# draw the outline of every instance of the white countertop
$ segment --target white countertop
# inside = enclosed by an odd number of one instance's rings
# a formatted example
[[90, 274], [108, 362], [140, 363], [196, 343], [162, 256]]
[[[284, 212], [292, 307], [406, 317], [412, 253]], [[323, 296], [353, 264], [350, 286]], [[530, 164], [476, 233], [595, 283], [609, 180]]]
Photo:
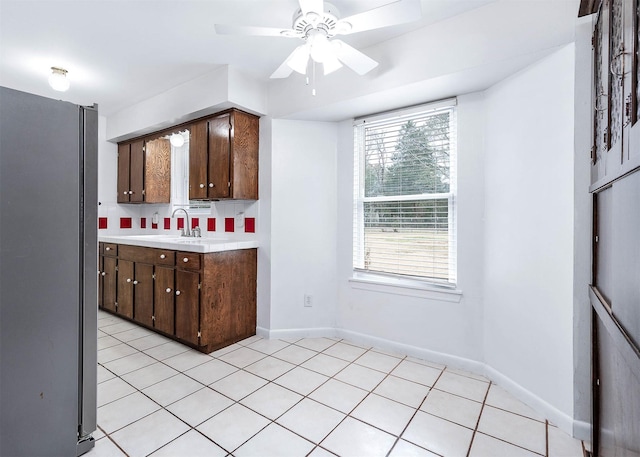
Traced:
[[234, 240], [225, 238], [203, 237], [200, 238], [182, 237], [174, 235], [124, 235], [120, 236], [110, 235], [99, 235], [98, 240], [103, 242], [132, 245], [181, 251], [205, 253], [256, 248], [258, 247], [258, 240]]

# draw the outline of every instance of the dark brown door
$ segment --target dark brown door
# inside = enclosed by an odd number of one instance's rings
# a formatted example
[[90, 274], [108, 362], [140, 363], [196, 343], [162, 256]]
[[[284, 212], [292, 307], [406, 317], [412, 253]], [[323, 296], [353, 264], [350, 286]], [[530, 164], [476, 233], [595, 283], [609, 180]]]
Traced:
[[229, 197], [230, 183], [230, 115], [226, 114], [216, 118], [209, 120], [209, 156], [208, 175], [209, 179], [208, 188], [208, 198], [225, 198]]
[[122, 315], [133, 319], [133, 300], [134, 262], [123, 260], [119, 260], [118, 264], [117, 287], [117, 312]]
[[207, 120], [193, 124], [190, 128], [189, 151], [189, 198], [194, 200], [199, 199], [207, 199], [207, 194], [208, 182], [207, 177], [208, 147]]
[[176, 330], [175, 335], [179, 338], [195, 344], [199, 344], [199, 336], [198, 338], [199, 326], [200, 293], [199, 286], [199, 273], [195, 272], [180, 270], [176, 270], [175, 274], [176, 282], [176, 289], [175, 294], [176, 298], [175, 305], [176, 310], [175, 317]]
[[156, 276], [154, 290], [154, 324], [155, 328], [163, 332], [174, 335], [174, 312], [175, 314], [174, 301], [175, 294], [174, 285], [174, 269], [160, 266], [156, 266], [155, 271]]
[[148, 203], [169, 203], [171, 194], [171, 146], [169, 139], [160, 138], [155, 140], [146, 142], [144, 167], [145, 171], [144, 182], [145, 187], [144, 192], [144, 201]]
[[103, 299], [102, 303], [104, 308], [112, 311], [116, 311], [116, 295], [117, 273], [116, 269], [117, 265], [117, 259], [113, 257], [109, 257], [105, 256], [103, 259], [103, 271], [104, 276], [102, 276], [103, 292]]
[[105, 276], [103, 268], [104, 263], [102, 254], [98, 258], [98, 307], [103, 309], [103, 301], [104, 281], [104, 276]]
[[130, 191], [132, 192], [130, 196], [130, 202], [144, 202], [144, 195], [143, 191], [144, 187], [144, 141], [142, 140], [131, 143], [130, 160]]
[[153, 281], [153, 265], [137, 263], [135, 265], [134, 294], [134, 319], [143, 324], [149, 326], [153, 326], [153, 294], [154, 290]]
[[129, 195], [130, 187], [130, 144], [118, 144], [117, 183], [117, 203], [125, 203], [130, 201]]

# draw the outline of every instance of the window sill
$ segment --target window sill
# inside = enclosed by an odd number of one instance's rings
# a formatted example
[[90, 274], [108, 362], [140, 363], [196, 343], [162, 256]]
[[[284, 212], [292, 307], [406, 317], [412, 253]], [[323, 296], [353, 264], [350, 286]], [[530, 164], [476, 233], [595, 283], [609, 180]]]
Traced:
[[446, 286], [441, 286], [417, 280], [406, 278], [392, 278], [371, 274], [354, 272], [353, 277], [349, 278], [350, 288], [406, 296], [456, 303], [460, 303], [462, 296], [462, 291], [456, 288], [450, 288]]

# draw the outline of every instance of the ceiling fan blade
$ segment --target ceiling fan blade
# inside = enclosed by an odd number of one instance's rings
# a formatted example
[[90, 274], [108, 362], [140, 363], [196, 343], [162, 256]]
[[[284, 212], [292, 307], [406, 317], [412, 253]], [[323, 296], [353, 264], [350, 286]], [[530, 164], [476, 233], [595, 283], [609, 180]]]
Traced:
[[293, 71], [293, 69], [289, 66], [288, 65], [287, 59], [271, 74], [270, 78], [275, 79], [284, 78], [288, 78], [286, 77], [290, 76]]
[[288, 77], [294, 70], [302, 74], [306, 73], [307, 66], [309, 58], [309, 51], [308, 46], [305, 44], [297, 47], [274, 72], [270, 77], [274, 79]]
[[322, 17], [323, 11], [323, 0], [299, 0], [299, 4], [302, 12], [305, 16], [308, 13], [312, 12]]
[[363, 75], [367, 73], [377, 66], [379, 63], [349, 45], [340, 40], [334, 39], [331, 43], [336, 56], [341, 62], [353, 70], [359, 75]]
[[232, 25], [220, 24], [215, 24], [214, 27], [217, 34], [222, 35], [233, 35], [256, 36], [268, 36], [291, 37], [300, 37], [303, 35], [291, 29], [285, 29], [265, 27]]
[[336, 34], [349, 34], [415, 21], [421, 19], [421, 5], [420, 0], [397, 0], [397, 1], [357, 14], [340, 19], [336, 26]]

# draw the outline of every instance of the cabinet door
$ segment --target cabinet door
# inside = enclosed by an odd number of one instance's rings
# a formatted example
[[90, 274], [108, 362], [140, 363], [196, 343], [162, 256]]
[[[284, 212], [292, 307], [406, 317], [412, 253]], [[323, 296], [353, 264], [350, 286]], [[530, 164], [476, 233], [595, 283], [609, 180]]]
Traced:
[[129, 172], [130, 170], [130, 144], [118, 144], [117, 183], [117, 203], [125, 203], [129, 202], [130, 180]]
[[208, 133], [209, 137], [208, 194], [208, 198], [228, 198], [230, 189], [230, 115], [228, 114], [209, 120], [209, 124]]
[[207, 120], [193, 124], [190, 128], [189, 153], [189, 198], [194, 200], [207, 198], [207, 194], [208, 182], [207, 177], [208, 147]]
[[103, 268], [104, 262], [103, 260], [104, 258], [101, 254], [98, 258], [98, 307], [103, 309], [103, 298], [104, 282], [104, 278], [105, 274]]
[[175, 294], [174, 285], [174, 272], [173, 268], [159, 266], [155, 266], [154, 305], [154, 327], [159, 330], [168, 334], [174, 335], [174, 298]]
[[130, 202], [144, 202], [144, 141], [142, 140], [131, 143], [130, 156], [130, 191], [132, 192], [130, 196]]
[[122, 315], [133, 319], [133, 292], [134, 270], [134, 264], [132, 261], [120, 260], [118, 262], [117, 289], [117, 312]]
[[103, 299], [102, 304], [105, 309], [112, 311], [116, 311], [116, 295], [117, 273], [116, 266], [117, 268], [117, 258], [105, 256], [103, 259], [103, 274], [104, 274], [102, 283], [103, 285]]
[[136, 263], [135, 268], [134, 293], [134, 319], [143, 324], [149, 326], [153, 326], [153, 265]]
[[199, 273], [181, 270], [176, 270], [175, 275], [176, 284], [175, 319], [175, 335], [179, 338], [195, 344], [199, 344], [199, 336], [198, 338], [199, 326], [200, 293], [199, 286]]
[[148, 203], [169, 203], [171, 196], [171, 145], [168, 139], [161, 138], [151, 141], [147, 141], [145, 146], [144, 177], [144, 200]]
[[237, 111], [232, 112], [232, 121], [230, 159], [230, 178], [231, 184], [230, 197], [234, 199], [241, 199], [258, 200], [258, 161], [259, 139], [259, 118], [249, 114]]

